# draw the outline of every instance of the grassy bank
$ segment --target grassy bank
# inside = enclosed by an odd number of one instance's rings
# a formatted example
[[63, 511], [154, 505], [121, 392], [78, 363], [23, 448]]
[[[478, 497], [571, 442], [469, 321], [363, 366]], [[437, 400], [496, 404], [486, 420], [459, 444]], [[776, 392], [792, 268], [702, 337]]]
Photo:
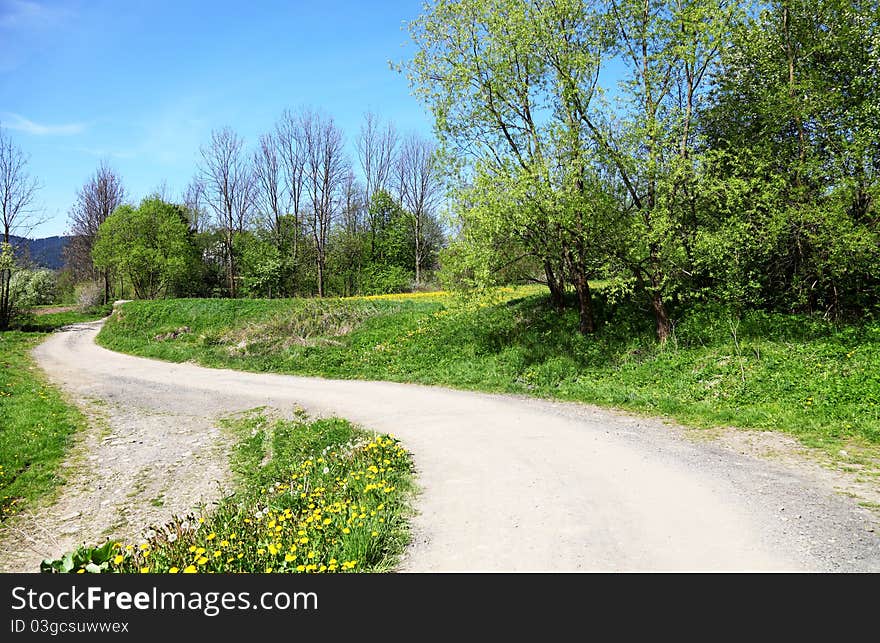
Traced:
[[30, 358], [30, 350], [45, 338], [48, 333], [66, 324], [96, 319], [103, 315], [105, 311], [96, 311], [93, 315], [70, 312], [39, 315], [21, 322], [16, 329], [0, 333], [0, 520], [4, 519], [27, 503], [51, 492], [60, 481], [57, 468], [69, 445], [72, 435], [85, 423], [82, 415], [65, 401], [59, 391], [49, 384]]
[[412, 488], [410, 457], [393, 438], [365, 432], [338, 418], [309, 421], [304, 415], [293, 421], [269, 419], [258, 413], [228, 422], [240, 439], [233, 455], [233, 466], [238, 478], [237, 491], [204, 516], [190, 516], [150, 530], [147, 541], [125, 545], [111, 542], [92, 548], [84, 547], [42, 567], [47, 572], [194, 573], [374, 572], [391, 570], [408, 542], [409, 497]]
[[340, 300], [178, 300], [130, 303], [103, 329], [98, 342], [111, 349], [174, 361], [192, 360], [208, 366], [344, 378], [363, 378], [441, 384], [462, 388], [528, 394], [607, 405], [670, 417], [695, 426], [727, 425], [789, 432], [813, 445], [832, 446], [844, 441], [880, 444], [880, 324], [876, 321], [841, 327], [820, 318], [752, 312], [737, 316], [723, 309], [705, 306], [679, 312], [674, 337], [665, 347], [656, 344], [648, 311], [626, 310], [598, 303], [602, 329], [595, 337], [579, 336], [575, 311], [560, 316], [550, 309], [545, 296], [534, 289], [502, 289], [489, 298], [465, 301], [442, 295]]

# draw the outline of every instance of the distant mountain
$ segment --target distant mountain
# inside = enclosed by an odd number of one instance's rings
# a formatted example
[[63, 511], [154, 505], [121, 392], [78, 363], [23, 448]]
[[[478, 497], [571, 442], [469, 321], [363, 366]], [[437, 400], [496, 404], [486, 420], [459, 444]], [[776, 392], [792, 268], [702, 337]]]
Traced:
[[16, 255], [22, 258], [28, 259], [33, 263], [51, 269], [59, 269], [64, 265], [63, 251], [72, 237], [68, 236], [56, 236], [40, 239], [27, 239], [19, 237], [11, 236], [10, 241], [16, 251]]

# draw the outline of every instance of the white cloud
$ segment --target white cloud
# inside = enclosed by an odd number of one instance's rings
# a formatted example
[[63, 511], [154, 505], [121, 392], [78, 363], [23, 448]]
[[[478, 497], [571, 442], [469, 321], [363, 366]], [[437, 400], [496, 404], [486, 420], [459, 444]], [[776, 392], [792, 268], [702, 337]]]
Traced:
[[15, 113], [4, 112], [0, 114], [0, 125], [8, 129], [22, 132], [38, 136], [66, 136], [75, 135], [83, 132], [87, 126], [85, 123], [77, 122], [64, 124], [50, 125], [37, 123]]
[[70, 148], [74, 151], [101, 158], [127, 159], [136, 157], [135, 151], [131, 150], [119, 150], [81, 146], [80, 147]]

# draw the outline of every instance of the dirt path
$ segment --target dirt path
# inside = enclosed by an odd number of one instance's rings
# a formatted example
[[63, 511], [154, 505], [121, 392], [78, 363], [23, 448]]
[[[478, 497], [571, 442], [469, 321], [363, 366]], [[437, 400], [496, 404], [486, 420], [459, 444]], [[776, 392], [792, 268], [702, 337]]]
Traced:
[[[880, 570], [880, 544], [872, 514], [833, 490], [832, 480], [811, 463], [773, 461], [738, 452], [719, 442], [693, 441], [662, 423], [584, 406], [381, 382], [343, 381], [238, 372], [136, 358], [104, 350], [92, 342], [100, 323], [79, 325], [51, 337], [34, 352], [39, 364], [74, 397], [106, 401], [113, 438], [99, 448], [89, 475], [114, 491], [106, 511], [113, 514], [135, 487], [138, 473], [161, 483], [171, 505], [209, 494], [214, 480], [223, 478], [223, 459], [212, 419], [221, 414], [266, 405], [285, 413], [297, 404], [316, 414], [337, 414], [374, 429], [397, 434], [414, 454], [423, 491], [418, 499], [414, 541], [403, 564], [403, 570]], [[42, 520], [51, 525], [77, 503], [107, 501], [106, 492], [84, 498], [87, 483], [76, 481]], [[77, 520], [76, 539], [101, 526], [85, 514]], [[124, 447], [131, 440], [144, 441], [144, 448]], [[153, 497], [155, 488], [136, 497]]]

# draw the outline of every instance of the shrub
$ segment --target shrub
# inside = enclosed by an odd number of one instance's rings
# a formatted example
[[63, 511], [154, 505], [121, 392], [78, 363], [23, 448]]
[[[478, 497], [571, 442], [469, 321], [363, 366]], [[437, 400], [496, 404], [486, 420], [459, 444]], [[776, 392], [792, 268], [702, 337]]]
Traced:
[[10, 284], [10, 297], [14, 307], [20, 311], [35, 306], [53, 304], [56, 300], [56, 288], [57, 282], [55, 273], [47, 269], [38, 269], [36, 270], [20, 270], [13, 273]]
[[408, 270], [396, 265], [374, 265], [365, 269], [361, 283], [361, 291], [363, 295], [402, 293], [410, 290], [412, 283], [412, 275]]
[[98, 306], [102, 305], [104, 295], [103, 286], [96, 282], [86, 282], [76, 286], [76, 297], [78, 308], [82, 312], [92, 309]]

